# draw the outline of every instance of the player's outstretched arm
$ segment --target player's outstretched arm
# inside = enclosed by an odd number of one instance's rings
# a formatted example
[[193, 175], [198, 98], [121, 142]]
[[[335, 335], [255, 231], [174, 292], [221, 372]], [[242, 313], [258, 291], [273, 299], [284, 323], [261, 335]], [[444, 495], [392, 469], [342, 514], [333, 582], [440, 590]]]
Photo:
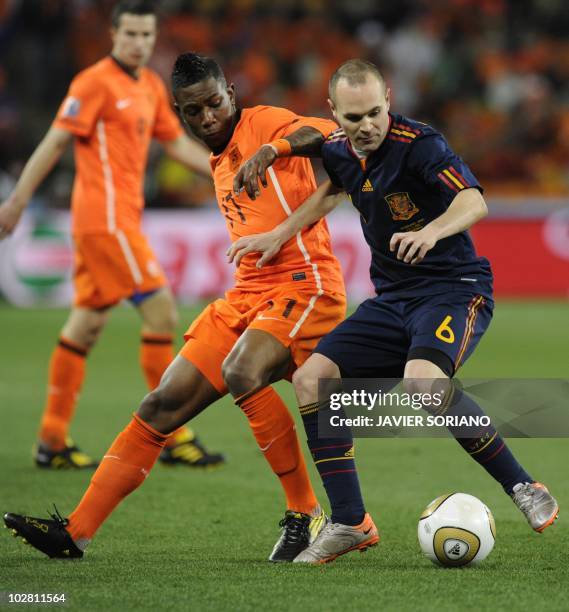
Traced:
[[211, 169], [209, 161], [209, 153], [205, 147], [199, 143], [189, 138], [185, 133], [175, 139], [170, 141], [164, 141], [161, 143], [165, 150], [168, 156], [182, 164], [191, 170], [198, 173], [204, 177], [211, 178]]
[[261, 254], [255, 265], [259, 269], [277, 255], [283, 245], [303, 228], [314, 223], [334, 209], [342, 199], [343, 192], [337, 189], [330, 181], [326, 181], [300, 206], [284, 221], [272, 230], [268, 232], [242, 237], [233, 243], [226, 253], [230, 264], [235, 260], [237, 267], [242, 258], [249, 253], [256, 252]]
[[461, 191], [455, 196], [449, 207], [444, 213], [420, 230], [415, 232], [401, 232], [393, 234], [390, 243], [391, 252], [397, 251], [397, 259], [402, 260], [406, 263], [416, 264], [423, 260], [427, 252], [432, 249], [439, 240], [466, 230], [483, 218], [488, 214], [488, 208], [482, 195], [477, 188], [469, 188]]
[[62, 155], [74, 136], [70, 132], [52, 126], [27, 162], [19, 179], [12, 193], [0, 206], [0, 239], [7, 237], [14, 229], [35, 191]]
[[253, 201], [260, 193], [259, 180], [263, 187], [267, 187], [266, 170], [280, 157], [298, 156], [307, 157], [320, 157], [322, 145], [326, 137], [318, 130], [308, 126], [303, 126], [291, 134], [281, 139], [262, 145], [256, 153], [241, 166], [234, 179], [233, 189], [237, 194], [244, 189]]

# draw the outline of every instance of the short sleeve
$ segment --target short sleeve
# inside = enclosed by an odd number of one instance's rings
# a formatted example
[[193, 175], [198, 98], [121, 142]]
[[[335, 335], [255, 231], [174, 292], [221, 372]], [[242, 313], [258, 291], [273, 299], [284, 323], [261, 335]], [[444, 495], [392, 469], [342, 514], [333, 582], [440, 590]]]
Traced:
[[296, 116], [294, 120], [287, 126], [283, 135], [286, 136], [294, 132], [302, 127], [311, 127], [317, 130], [326, 138], [334, 131], [338, 129], [337, 124], [330, 120], [321, 118], [311, 117]]
[[431, 134], [418, 139], [412, 144], [407, 162], [408, 168], [422, 179], [428, 185], [452, 196], [465, 189], [474, 187], [482, 191], [480, 184], [466, 163], [452, 151], [445, 139], [439, 134]]
[[311, 127], [319, 131], [325, 138], [338, 127], [333, 121], [321, 118], [300, 116], [284, 108], [272, 107], [261, 107], [255, 115], [254, 120], [255, 126], [255, 130], [259, 132], [263, 143], [290, 135], [302, 127]]
[[171, 141], [176, 139], [184, 132], [178, 118], [172, 109], [164, 83], [159, 77], [156, 77], [156, 89], [158, 96], [158, 100], [154, 125], [152, 134], [154, 138], [160, 141]]
[[91, 134], [101, 114], [106, 95], [106, 89], [102, 84], [87, 73], [81, 73], [72, 81], [67, 95], [59, 109], [53, 126], [67, 131], [78, 137], [85, 137]]

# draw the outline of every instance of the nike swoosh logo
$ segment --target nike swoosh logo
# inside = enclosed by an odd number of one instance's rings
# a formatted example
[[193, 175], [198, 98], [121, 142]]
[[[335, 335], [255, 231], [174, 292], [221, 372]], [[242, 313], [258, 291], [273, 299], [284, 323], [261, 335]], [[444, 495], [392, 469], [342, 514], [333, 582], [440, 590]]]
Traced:
[[372, 528], [371, 527], [367, 529], [362, 532], [366, 535], [370, 533]]
[[272, 439], [267, 445], [268, 446], [263, 447], [259, 447], [262, 452], [266, 452], [268, 450], [275, 440], [276, 439]]
[[122, 110], [126, 108], [131, 105], [132, 101], [130, 98], [125, 98], [127, 99], [122, 99], [117, 101], [116, 103], [116, 107], [118, 110]]
[[[259, 447], [262, 452], [266, 452], [269, 448], [277, 439], [276, 437], [269, 442], [267, 446], [263, 447]], [[293, 425], [292, 430], [296, 432], [296, 425]]]

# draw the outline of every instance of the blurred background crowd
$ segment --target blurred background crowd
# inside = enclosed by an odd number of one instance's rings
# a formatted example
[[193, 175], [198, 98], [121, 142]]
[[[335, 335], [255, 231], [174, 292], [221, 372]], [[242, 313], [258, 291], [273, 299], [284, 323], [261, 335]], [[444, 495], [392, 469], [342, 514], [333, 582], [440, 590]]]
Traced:
[[[392, 109], [438, 127], [474, 170], [490, 195], [523, 196], [563, 196], [569, 194], [569, 17], [566, 0], [164, 0], [158, 3], [162, 14], [159, 39], [151, 64], [167, 81], [176, 54], [190, 49], [217, 57], [236, 87], [241, 106], [268, 104], [288, 107], [302, 114], [330, 116], [326, 103], [328, 78], [337, 65], [351, 57], [362, 57], [379, 64], [392, 90]], [[2, 0], [0, 6], [0, 195], [4, 196], [36, 144], [47, 129], [74, 73], [103, 57], [110, 50], [109, 16], [114, 0]], [[152, 152], [147, 181], [147, 197], [149, 206], [195, 206], [214, 202], [211, 187], [161, 155], [157, 149]], [[54, 172], [39, 196], [52, 205], [67, 206], [73, 168], [70, 155]]]

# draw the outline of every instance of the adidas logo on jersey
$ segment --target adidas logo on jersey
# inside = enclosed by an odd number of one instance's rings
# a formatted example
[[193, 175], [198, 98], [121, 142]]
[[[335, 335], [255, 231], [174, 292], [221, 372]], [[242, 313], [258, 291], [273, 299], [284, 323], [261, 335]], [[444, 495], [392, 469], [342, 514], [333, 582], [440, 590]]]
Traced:
[[369, 179], [366, 179], [362, 188], [362, 192], [373, 192], [374, 190], [372, 185]]

